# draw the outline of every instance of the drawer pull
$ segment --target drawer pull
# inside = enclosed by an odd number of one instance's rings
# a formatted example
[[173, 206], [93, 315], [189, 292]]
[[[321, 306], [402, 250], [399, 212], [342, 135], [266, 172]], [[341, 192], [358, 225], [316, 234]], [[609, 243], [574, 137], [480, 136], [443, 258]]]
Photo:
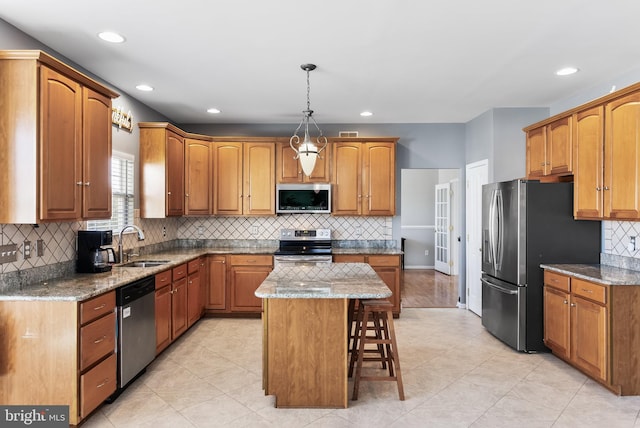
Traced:
[[94, 344], [96, 344], [100, 343], [105, 340], [106, 340], [106, 335], [98, 339], [94, 340]]
[[100, 384], [96, 386], [96, 388], [100, 388], [104, 386], [109, 383], [109, 379], [107, 378], [103, 380]]
[[565, 300], [564, 299], [563, 304], [568, 304], [568, 302], [569, 301]]
[[248, 259], [247, 262], [250, 263], [254, 263], [257, 261], [254, 259]]
[[593, 290], [582, 288], [582, 291], [592, 294], [593, 292]]
[[177, 274], [179, 275], [181, 275], [185, 272], [183, 271], [178, 271]]
[[577, 305], [575, 303], [571, 303], [570, 305], [571, 307], [575, 307]]
[[106, 303], [104, 303], [101, 305], [96, 307], [95, 306], [93, 310], [96, 311], [102, 309], [106, 306]]

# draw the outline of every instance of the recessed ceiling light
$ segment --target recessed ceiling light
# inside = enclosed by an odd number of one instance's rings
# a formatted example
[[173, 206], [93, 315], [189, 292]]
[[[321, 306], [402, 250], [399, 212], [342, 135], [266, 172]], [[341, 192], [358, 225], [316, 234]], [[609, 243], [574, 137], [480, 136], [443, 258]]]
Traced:
[[136, 90], [137, 89], [141, 91], [152, 91], [155, 89], [151, 86], [146, 84], [140, 84], [136, 86]]
[[359, 114], [363, 117], [368, 117], [373, 115], [373, 113], [369, 111], [364, 111]]
[[565, 76], [574, 74], [578, 72], [579, 70], [578, 68], [572, 67], [565, 67], [556, 71], [556, 75], [561, 76]]
[[213, 114], [218, 114], [222, 112], [219, 109], [215, 108], [210, 108], [206, 110], [208, 111], [206, 112]]
[[98, 37], [105, 41], [112, 43], [123, 43], [126, 39], [121, 35], [117, 33], [108, 31], [98, 33]]

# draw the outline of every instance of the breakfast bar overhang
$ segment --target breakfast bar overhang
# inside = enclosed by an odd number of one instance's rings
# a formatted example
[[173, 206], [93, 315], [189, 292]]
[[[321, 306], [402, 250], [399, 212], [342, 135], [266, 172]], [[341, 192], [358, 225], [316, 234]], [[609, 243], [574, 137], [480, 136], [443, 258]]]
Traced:
[[368, 264], [358, 263], [277, 265], [254, 294], [263, 299], [263, 387], [266, 395], [275, 395], [275, 407], [308, 408], [346, 408], [348, 401], [348, 304], [350, 299], [384, 299], [391, 296], [392, 292]]

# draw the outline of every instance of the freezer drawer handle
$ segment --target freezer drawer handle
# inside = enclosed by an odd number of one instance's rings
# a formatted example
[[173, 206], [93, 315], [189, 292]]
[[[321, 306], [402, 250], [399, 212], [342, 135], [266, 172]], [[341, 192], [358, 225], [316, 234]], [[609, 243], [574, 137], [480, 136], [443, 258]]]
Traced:
[[483, 279], [481, 279], [482, 283], [486, 284], [486, 285], [499, 291], [503, 293], [511, 295], [515, 295], [518, 294], [518, 290], [510, 290], [505, 288], [489, 282]]

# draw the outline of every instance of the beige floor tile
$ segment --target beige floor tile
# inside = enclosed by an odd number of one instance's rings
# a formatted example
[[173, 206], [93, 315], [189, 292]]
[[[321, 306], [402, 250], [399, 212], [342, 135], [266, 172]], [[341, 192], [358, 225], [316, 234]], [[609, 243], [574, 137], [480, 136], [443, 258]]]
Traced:
[[245, 406], [230, 397], [224, 395], [215, 398], [199, 404], [183, 409], [180, 413], [190, 421], [195, 427], [228, 427], [233, 426], [233, 422], [240, 418], [245, 417], [253, 412]]

